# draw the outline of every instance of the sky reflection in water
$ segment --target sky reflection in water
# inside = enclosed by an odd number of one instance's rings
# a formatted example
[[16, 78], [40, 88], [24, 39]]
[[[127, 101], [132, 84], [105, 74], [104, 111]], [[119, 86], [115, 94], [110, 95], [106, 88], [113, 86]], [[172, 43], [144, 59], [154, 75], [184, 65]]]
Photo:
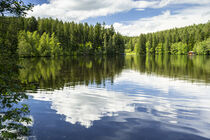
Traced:
[[[40, 104], [44, 101], [50, 106], [50, 109], [54, 110], [57, 115], [64, 116], [63, 120], [68, 123], [74, 125], [79, 125], [91, 130], [91, 128], [96, 131], [95, 127], [99, 127], [97, 131], [103, 131], [103, 125], [107, 125], [114, 130], [112, 135], [105, 135], [102, 137], [95, 137], [101, 139], [124, 139], [128, 138], [128, 132], [129, 134], [129, 139], [142, 138], [146, 138], [155, 139], [155, 136], [161, 135], [162, 131], [168, 134], [170, 139], [179, 139], [179, 132], [188, 135], [192, 135], [191, 139], [206, 139], [210, 138], [210, 86], [206, 84], [194, 83], [183, 80], [175, 80], [171, 78], [163, 77], [155, 75], [150, 75], [132, 70], [128, 69], [124, 69], [118, 76], [114, 78], [114, 83], [112, 84], [108, 81], [106, 81], [106, 86], [93, 84], [88, 86], [84, 85], [69, 86], [65, 86], [61, 89], [52, 91], [43, 90], [37, 90], [36, 93], [29, 93], [32, 98], [28, 102], [36, 100], [41, 101]], [[35, 111], [36, 112], [40, 112], [46, 114], [43, 110]], [[121, 123], [120, 128], [116, 128], [118, 123]], [[64, 126], [58, 124], [57, 129]], [[39, 121], [40, 118], [34, 118], [35, 121]], [[74, 137], [74, 132], [71, 136], [75, 139], [79, 137]], [[150, 131], [155, 134], [146, 134]], [[55, 115], [52, 112], [48, 115]], [[101, 128], [98, 123], [102, 123]], [[149, 135], [154, 135], [154, 137], [150, 137]], [[30, 106], [34, 106], [32, 102]], [[137, 131], [140, 129], [141, 127], [141, 131]], [[81, 130], [77, 128], [76, 130]]]
[[185, 139], [194, 140], [203, 140], [210, 139], [210, 93], [210, 71], [209, 67], [210, 63], [210, 58], [207, 56], [196, 56], [192, 57], [184, 56], [166, 56], [116, 56], [102, 57], [98, 56], [90, 57], [86, 56], [82, 57], [70, 57], [21, 59], [19, 64], [25, 68], [20, 70], [18, 78], [27, 85], [27, 92], [30, 96], [29, 100], [25, 101], [30, 106], [31, 114], [34, 121], [30, 138], [55, 140], [59, 139], [78, 140], [134, 140], [140, 139], [155, 140], [159, 139], [164, 140], [181, 140]]

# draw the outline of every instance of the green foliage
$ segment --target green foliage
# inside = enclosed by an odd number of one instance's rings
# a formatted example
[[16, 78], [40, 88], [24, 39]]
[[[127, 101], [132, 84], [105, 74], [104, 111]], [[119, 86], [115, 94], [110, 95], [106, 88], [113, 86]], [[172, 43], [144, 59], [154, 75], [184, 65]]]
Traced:
[[51, 49], [51, 50], [50, 54], [54, 56], [57, 56], [62, 55], [62, 49], [58, 40], [55, 36], [54, 32], [51, 36], [50, 40], [49, 45]]
[[[169, 52], [170, 54], [170, 32], [167, 32], [167, 33], [165, 37], [165, 42], [161, 42], [165, 44], [163, 44], [164, 46], [164, 53], [168, 54]], [[173, 42], [174, 44], [176, 41], [175, 36]], [[176, 30], [175, 29], [175, 31], [176, 31]]]
[[153, 40], [152, 42], [152, 37], [151, 34], [148, 38], [148, 41], [146, 43], [146, 53], [153, 53], [153, 49], [152, 44]]
[[1, 54], [3, 55], [0, 55], [0, 103], [0, 139], [18, 139], [18, 137], [20, 137], [24, 135], [27, 135], [29, 130], [27, 126], [23, 125], [25, 124], [29, 124], [32, 120], [26, 116], [29, 114], [29, 109], [27, 105], [23, 104], [20, 107], [19, 103], [21, 100], [26, 99], [28, 98], [26, 94], [21, 92], [25, 89], [22, 88], [22, 84], [18, 79], [18, 72], [19, 68], [16, 64], [16, 59], [10, 58]]
[[80, 44], [79, 48], [79, 52], [84, 55], [89, 54], [91, 54], [91, 52], [93, 48], [93, 44], [91, 42], [87, 42], [84, 44]]
[[[125, 42], [126, 46], [126, 52], [132, 52], [128, 50], [130, 49], [131, 40], [134, 45], [135, 43], [135, 52], [139, 54], [144, 54], [145, 52], [148, 54], [154, 54], [152, 53], [160, 54], [162, 53], [167, 54], [171, 53], [172, 54], [186, 54], [194, 49], [194, 50], [199, 53], [196, 54], [209, 54], [209, 52], [207, 48], [203, 45], [207, 43], [198, 43], [208, 39], [210, 35], [210, 22], [209, 22], [205, 24], [194, 25], [181, 28], [176, 28], [168, 30], [153, 33], [143, 34], [137, 37], [133, 37], [127, 38], [129, 37], [124, 37]], [[146, 49], [145, 51], [145, 47], [146, 45]]]
[[[20, 18], [8, 17], [0, 17], [0, 43], [1, 51], [6, 51], [9, 53], [16, 53], [18, 44], [24, 46], [29, 46], [24, 50], [19, 51], [27, 56], [46, 56], [64, 55], [87, 54], [119, 54], [124, 53], [125, 49], [127, 53], [134, 52], [138, 54], [154, 54], [161, 51], [166, 54], [173, 52], [173, 54], [187, 54], [186, 51], [192, 51], [195, 45], [196, 44], [205, 40], [210, 37], [210, 22], [203, 24], [196, 25], [180, 28], [176, 28], [164, 31], [153, 33], [143, 34], [137, 37], [129, 37], [123, 36], [115, 32], [115, 31], [112, 25], [110, 28], [105, 28], [104, 24], [97, 23], [95, 26], [84, 23], [64, 22], [50, 18], [39, 19], [37, 20], [33, 17], [29, 18], [25, 18], [19, 17]], [[36, 37], [29, 37], [32, 35], [30, 34], [25, 37], [18, 37], [18, 33], [22, 30], [33, 33], [37, 30]], [[40, 43], [37, 52], [32, 48], [37, 48], [37, 42], [33, 46], [30, 42], [34, 40], [39, 35], [42, 41], [35, 41]], [[181, 42], [188, 46], [178, 47], [179, 51], [175, 49], [176, 47], [171, 48], [172, 44]], [[55, 42], [51, 38], [53, 34]], [[91, 43], [91, 47], [87, 45], [87, 43]], [[161, 50], [159, 44], [163, 44]], [[54, 47], [59, 45], [61, 47]], [[33, 50], [30, 54], [29, 52]], [[20, 42], [17, 41], [20, 39]], [[50, 47], [51, 44], [53, 47]]]
[[193, 49], [193, 51], [197, 54], [202, 54], [207, 55], [205, 54], [210, 54], [210, 38], [208, 38], [208, 39], [201, 42], [196, 43]]
[[[20, 18], [4, 17], [0, 17], [0, 20], [7, 21], [0, 23], [0, 29], [3, 29], [0, 32], [0, 45], [5, 47], [3, 50], [7, 49], [5, 46], [10, 46], [13, 53], [17, 51], [17, 46], [19, 46], [18, 53], [22, 56], [51, 56], [60, 55], [85, 54], [113, 54], [124, 53], [124, 38], [120, 34], [115, 32], [113, 26], [109, 28], [105, 28], [105, 26], [98, 23], [94, 26], [86, 23], [82, 24], [82, 23], [67, 22], [63, 23], [62, 21], [56, 20], [51, 19], [53, 18], [40, 19], [40, 17], [37, 21], [34, 17], [28, 18]], [[40, 37], [38, 42], [38, 47], [36, 42], [33, 46], [32, 41], [38, 38], [38, 34]], [[34, 31], [37, 31], [35, 35], [33, 37]], [[24, 35], [28, 32], [28, 31], [32, 33], [27, 33], [29, 35]], [[30, 53], [33, 50], [37, 52]], [[40, 49], [34, 49], [32, 48], [39, 48]], [[19, 47], [23, 45], [25, 47]], [[19, 32], [23, 32], [21, 33], [18, 35]], [[51, 38], [53, 35], [53, 39]]]
[[147, 41], [146, 44], [146, 53], [148, 53], [148, 54], [153, 52], [152, 45], [151, 41]]
[[32, 33], [28, 31], [27, 32], [23, 31], [22, 30], [19, 34], [18, 41], [18, 52], [19, 56], [27, 57], [32, 56], [55, 56], [62, 55], [62, 51], [63, 51], [57, 38], [56, 38], [54, 33], [53, 33], [50, 38], [49, 34], [48, 34], [44, 32], [40, 38], [39, 33], [38, 35], [37, 31], [36, 31]]
[[187, 54], [188, 53], [188, 49], [187, 44], [180, 42], [179, 43], [175, 43], [171, 45], [171, 52], [169, 53], [174, 54]]
[[18, 36], [18, 54], [21, 56], [37, 56], [38, 54], [38, 50], [36, 48], [40, 45], [38, 44], [39, 42], [39, 37], [40, 39], [39, 33], [38, 35], [36, 31], [33, 33], [29, 32], [21, 31]]
[[39, 41], [39, 45], [37, 49], [39, 53], [40, 56], [50, 56], [51, 51], [50, 48], [49, 44], [50, 46], [49, 41], [49, 34], [48, 34], [45, 32], [44, 32], [41, 37]]
[[18, 33], [22, 30], [26, 30], [33, 31], [37, 30], [37, 23], [35, 18], [33, 17], [29, 18], [15, 17], [0, 17], [0, 51], [4, 51], [8, 54], [13, 53], [11, 54], [15, 54], [17, 52], [18, 40]]
[[145, 54], [146, 52], [146, 40], [145, 35], [141, 34], [143, 35], [140, 35], [139, 40], [137, 42], [135, 47], [138, 54]]
[[130, 51], [128, 52], [133, 52], [134, 51], [134, 47], [135, 47], [131, 38], [128, 44], [126, 49]]
[[163, 54], [163, 44], [161, 43], [159, 43], [155, 49], [155, 53], [158, 54]]
[[14, 14], [18, 16], [22, 16], [26, 15], [26, 11], [31, 10], [31, 8], [34, 6], [30, 3], [27, 5], [26, 6], [22, 0], [1, 0], [0, 3], [0, 12], [3, 17], [5, 13], [9, 13]]

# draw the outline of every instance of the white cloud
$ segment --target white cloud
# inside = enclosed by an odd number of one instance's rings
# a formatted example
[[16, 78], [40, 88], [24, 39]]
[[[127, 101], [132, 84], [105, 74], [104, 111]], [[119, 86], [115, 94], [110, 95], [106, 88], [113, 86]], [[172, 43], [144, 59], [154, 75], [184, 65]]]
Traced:
[[157, 16], [155, 16], [147, 18], [142, 18], [138, 20], [134, 21], [130, 21], [128, 24], [118, 23], [114, 23], [114, 28], [119, 32], [124, 35], [126, 35], [133, 36], [138, 35], [141, 33], [155, 32], [158, 31], [169, 29], [177, 27], [182, 27], [194, 24], [205, 23], [209, 21], [210, 19], [210, 5], [208, 4], [206, 5], [196, 6], [188, 8], [183, 10], [179, 10], [173, 11], [173, 14], [168, 10]]
[[109, 14], [112, 14], [124, 11], [127, 11], [133, 8], [135, 8], [142, 9], [153, 5], [157, 3], [155, 2], [142, 1], [122, 0], [79, 0], [81, 1], [75, 0], [50, 0], [48, 4], [37, 5], [33, 8], [33, 12], [29, 12], [28, 15], [38, 17], [38, 16], [43, 17], [47, 17], [58, 18], [58, 19], [70, 21], [70, 20], [79, 21], [92, 17], [105, 16]]
[[134, 21], [127, 21], [127, 24], [120, 23], [114, 23], [115, 29], [124, 35], [135, 36], [133, 35], [138, 35], [141, 33], [145, 33], [158, 31], [175, 27], [182, 27], [188, 25], [202, 23], [207, 22], [210, 18], [210, 0], [152, 0], [148, 1], [144, 0], [140, 1], [128, 0], [49, 0], [49, 3], [41, 4], [42, 5], [37, 5], [33, 8], [33, 12], [30, 11], [28, 14], [30, 16], [41, 17], [48, 17], [57, 18], [61, 20], [70, 21], [77, 21], [77, 22], [93, 17], [106, 16], [108, 15], [130, 10], [135, 9], [142, 12], [146, 8], [161, 8], [169, 5], [171, 6], [179, 4], [195, 4], [193, 7], [191, 6], [186, 9], [182, 10], [170, 11], [165, 11], [160, 15], [147, 18], [142, 18], [138, 20]]
[[154, 6], [153, 4], [153, 8], [160, 8], [168, 5], [183, 4], [196, 4], [200, 5], [205, 4], [209, 4], [210, 3], [209, 0], [158, 0]]
[[169, 3], [167, 4], [201, 4], [199, 5], [204, 4], [209, 4], [210, 3], [209, 0], [160, 0], [164, 3], [164, 1]]

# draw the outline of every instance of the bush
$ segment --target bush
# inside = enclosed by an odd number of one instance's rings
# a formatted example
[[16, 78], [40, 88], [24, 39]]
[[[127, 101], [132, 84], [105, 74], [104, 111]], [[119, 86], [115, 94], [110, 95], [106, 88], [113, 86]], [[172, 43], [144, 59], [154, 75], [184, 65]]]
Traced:
[[33, 56], [55, 56], [62, 55], [62, 49], [58, 40], [55, 36], [54, 33], [50, 36], [50, 35], [44, 32], [41, 37], [36, 31], [32, 33], [33, 32], [28, 32], [22, 31], [19, 33], [18, 40], [18, 53], [19, 55], [24, 57]]
[[178, 42], [179, 43], [175, 43], [171, 45], [171, 49], [170, 50], [171, 54], [187, 54], [188, 52], [188, 47], [186, 43]]
[[210, 54], [210, 38], [207, 39], [207, 40], [200, 42], [196, 43], [194, 46], [193, 50], [195, 53], [200, 55], [205, 54]]

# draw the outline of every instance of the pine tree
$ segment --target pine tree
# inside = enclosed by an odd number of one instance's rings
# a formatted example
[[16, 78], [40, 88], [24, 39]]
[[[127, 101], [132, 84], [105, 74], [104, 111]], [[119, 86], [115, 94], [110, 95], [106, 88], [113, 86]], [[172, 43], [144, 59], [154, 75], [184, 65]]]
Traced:
[[170, 51], [170, 32], [167, 32], [166, 36], [165, 37], [164, 49], [164, 53], [168, 54]]
[[137, 51], [138, 54], [145, 54], [146, 52], [146, 42], [145, 35], [141, 34], [138, 41], [137, 42], [136, 48], [137, 47], [138, 48]]

